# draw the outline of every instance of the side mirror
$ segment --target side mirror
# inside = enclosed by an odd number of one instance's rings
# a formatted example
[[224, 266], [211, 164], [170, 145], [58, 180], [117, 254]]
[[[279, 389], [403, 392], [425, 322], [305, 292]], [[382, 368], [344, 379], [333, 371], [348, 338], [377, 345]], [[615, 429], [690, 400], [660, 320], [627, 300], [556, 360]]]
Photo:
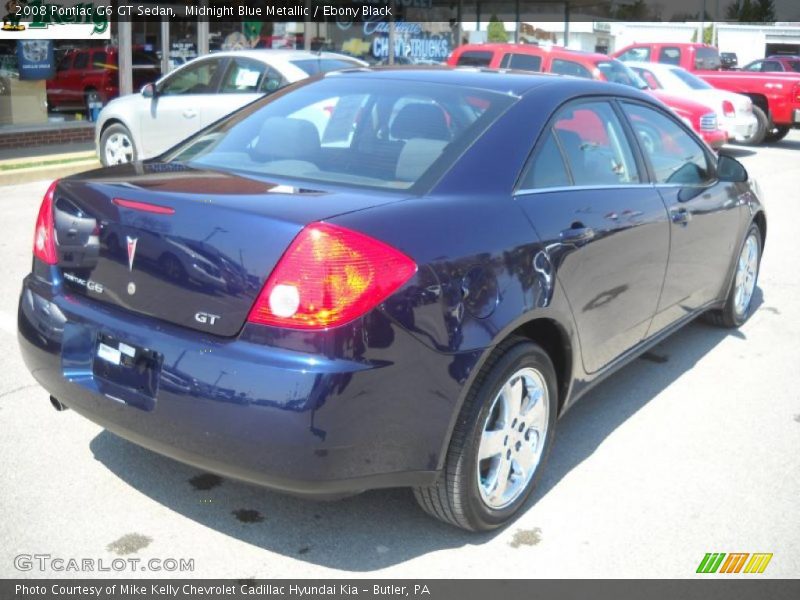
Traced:
[[747, 182], [749, 177], [746, 169], [738, 160], [726, 155], [720, 155], [717, 162], [717, 176], [721, 181], [730, 182]]
[[149, 83], [144, 85], [141, 89], [141, 93], [142, 97], [147, 98], [154, 98], [157, 94], [156, 88], [153, 83]]

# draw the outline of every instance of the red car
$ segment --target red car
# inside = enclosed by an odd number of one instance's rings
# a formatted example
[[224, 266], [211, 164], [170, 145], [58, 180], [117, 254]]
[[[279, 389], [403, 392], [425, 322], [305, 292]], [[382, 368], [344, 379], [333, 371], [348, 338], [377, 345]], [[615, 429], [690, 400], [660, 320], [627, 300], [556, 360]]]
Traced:
[[[575, 51], [560, 47], [545, 47], [534, 45], [502, 44], [468, 44], [456, 48], [446, 62], [450, 65], [512, 69], [560, 74], [612, 82], [646, 90], [648, 85], [622, 63], [604, 54]], [[727, 133], [719, 128], [715, 111], [703, 104], [658, 90], [647, 90], [669, 107], [700, 135], [712, 148], [717, 149], [727, 142]]]
[[612, 55], [622, 61], [643, 61], [673, 64], [695, 73], [714, 87], [748, 96], [753, 102], [753, 112], [759, 121], [759, 127], [764, 130], [764, 141], [775, 142], [786, 136], [792, 127], [800, 127], [800, 73], [782, 71], [754, 72], [746, 67], [740, 71], [720, 71], [720, 59], [717, 47], [696, 43], [640, 43], [625, 47]]
[[[96, 102], [104, 104], [119, 96], [118, 51], [116, 47], [99, 47], [69, 50], [58, 63], [55, 77], [46, 82], [48, 108], [52, 110], [59, 109], [76, 109], [89, 111], [89, 105]], [[156, 54], [142, 49], [133, 49], [133, 83], [136, 90], [160, 77], [160, 62]]]
[[742, 70], [748, 72], [795, 72], [800, 73], [800, 56], [784, 55], [774, 55], [758, 60], [754, 61], [743, 67]]

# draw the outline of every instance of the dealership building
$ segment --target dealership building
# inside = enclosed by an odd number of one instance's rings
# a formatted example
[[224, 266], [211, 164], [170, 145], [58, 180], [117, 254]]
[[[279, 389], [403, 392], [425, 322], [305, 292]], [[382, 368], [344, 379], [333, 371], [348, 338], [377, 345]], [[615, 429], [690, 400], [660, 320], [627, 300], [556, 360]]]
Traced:
[[[392, 17], [378, 16], [363, 21], [340, 16], [316, 21], [307, 16], [295, 21], [262, 21], [238, 16], [239, 10], [220, 18], [187, 15], [186, 5], [216, 8], [249, 4], [264, 6], [263, 2], [208, 1], [171, 4], [139, 1], [142, 6], [174, 7], [174, 17], [110, 19], [101, 35], [87, 35], [85, 39], [63, 39], [64, 26], [53, 23], [37, 30], [39, 40], [26, 42], [5, 31], [0, 37], [0, 149], [56, 143], [85, 142], [93, 140], [92, 109], [118, 95], [134, 93], [145, 77], [155, 78], [174, 69], [194, 57], [219, 51], [252, 48], [288, 48], [337, 51], [375, 63], [424, 64], [441, 63], [460, 43], [488, 41], [490, 35], [504, 35], [509, 42], [565, 45], [573, 49], [609, 53], [632, 42], [655, 41], [689, 42], [695, 40], [710, 23], [625, 23], [602, 20], [591, 12], [597, 0], [551, 0], [494, 2], [475, 0], [394, 0], [395, 10]], [[714, 24], [712, 28], [720, 50], [738, 52], [740, 66], [771, 53], [800, 53], [800, 23], [765, 25]], [[99, 75], [115, 84], [99, 91], [88, 87]], [[350, 5], [386, 4], [385, 0], [351, 0]]]

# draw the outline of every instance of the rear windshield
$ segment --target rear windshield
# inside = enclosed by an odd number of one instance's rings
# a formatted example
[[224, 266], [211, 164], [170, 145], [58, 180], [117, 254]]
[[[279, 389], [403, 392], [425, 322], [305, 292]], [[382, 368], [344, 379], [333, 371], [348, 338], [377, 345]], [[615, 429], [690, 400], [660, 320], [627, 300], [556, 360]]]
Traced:
[[649, 87], [645, 81], [630, 68], [626, 65], [617, 60], [610, 60], [608, 61], [600, 61], [596, 63], [597, 68], [602, 72], [607, 81], [639, 89], [646, 89]]
[[312, 59], [304, 59], [291, 61], [292, 64], [300, 69], [310, 76], [318, 74], [338, 70], [363, 66], [356, 62], [343, 59], [326, 58]]
[[695, 69], [700, 70], [716, 70], [720, 68], [721, 62], [717, 48], [709, 47], [697, 47], [695, 55]]
[[678, 78], [690, 88], [696, 90], [713, 89], [713, 86], [712, 86], [703, 80], [683, 69], [672, 69], [672, 74]]
[[408, 189], [424, 177], [438, 178], [479, 135], [516, 99], [512, 96], [459, 86], [380, 79], [368, 80], [333, 76], [272, 96], [217, 124], [179, 146], [166, 160], [180, 162], [197, 167], [247, 172], [263, 176], [386, 189]]
[[457, 61], [457, 66], [484, 67], [489, 66], [493, 56], [492, 52], [488, 51], [464, 51], [459, 57]]

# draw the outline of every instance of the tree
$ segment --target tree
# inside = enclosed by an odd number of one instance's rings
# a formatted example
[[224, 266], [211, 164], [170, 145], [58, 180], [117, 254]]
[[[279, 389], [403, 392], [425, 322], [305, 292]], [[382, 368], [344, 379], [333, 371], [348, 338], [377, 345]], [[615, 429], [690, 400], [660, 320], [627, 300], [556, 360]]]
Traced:
[[508, 35], [503, 22], [499, 21], [497, 14], [492, 14], [487, 30], [487, 38], [489, 43], [508, 43]]
[[726, 18], [730, 20], [736, 20], [742, 22], [770, 22], [775, 20], [774, 0], [737, 0], [729, 5], [726, 12]]
[[[714, 45], [714, 34], [713, 25], [709, 25], [704, 28], [703, 33], [703, 43], [711, 45]], [[697, 42], [697, 32], [695, 31], [692, 37], [692, 42]]]

